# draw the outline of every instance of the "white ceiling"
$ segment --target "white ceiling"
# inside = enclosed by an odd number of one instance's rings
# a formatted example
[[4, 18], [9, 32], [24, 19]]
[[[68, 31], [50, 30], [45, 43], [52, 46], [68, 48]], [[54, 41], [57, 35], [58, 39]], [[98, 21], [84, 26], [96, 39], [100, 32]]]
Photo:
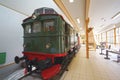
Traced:
[[[111, 27], [112, 24], [116, 24], [116, 23], [120, 22], [120, 17], [114, 20], [110, 19], [118, 12], [120, 12], [120, 0], [90, 0], [89, 19], [90, 17], [89, 27], [94, 27], [94, 30], [96, 33], [102, 31], [107, 27], [105, 26], [109, 27], [107, 26]], [[42, 7], [49, 7], [53, 8], [65, 18], [65, 20], [71, 24], [70, 22], [63, 13], [54, 2], [53, 0], [0, 0], [0, 5], [7, 7], [16, 11], [22, 14], [27, 16], [31, 16], [31, 15], [35, 9]], [[74, 0], [74, 2], [73, 3], [69, 3], [69, 0], [62, 0], [63, 3], [66, 8], [72, 17], [78, 27], [83, 28], [85, 27], [85, 0]], [[80, 24], [78, 24], [76, 20], [78, 17], [80, 20]], [[81, 32], [81, 33], [85, 33], [83, 32], [82, 31], [85, 31], [83, 30], [82, 30]]]
[[[85, 20], [85, 0], [74, 0], [74, 2], [72, 3], [69, 2], [69, 0], [62, 0], [63, 3], [69, 12], [72, 17], [74, 21], [80, 29], [81, 30], [81, 34], [84, 34]], [[80, 23], [77, 22], [77, 17], [80, 21]]]
[[[60, 14], [61, 14], [68, 23], [72, 25], [70, 22], [59, 8], [54, 2], [53, 0], [0, 0], [0, 5], [4, 6], [20, 13], [27, 16], [31, 16], [34, 10], [38, 8], [44, 7], [48, 7], [53, 8]], [[69, 3], [69, 0], [62, 0], [64, 5], [65, 5], [66, 9], [68, 9], [69, 12], [73, 18], [77, 26], [82, 28], [84, 25], [84, 15], [85, 17], [84, 12], [85, 0], [77, 0], [73, 3]], [[81, 22], [82, 23], [78, 24], [76, 19], [79, 18]], [[83, 30], [83, 32], [81, 31], [83, 34], [84, 32]], [[81, 4], [82, 2], [82, 6]]]
[[120, 23], [120, 17], [114, 20], [112, 20], [112, 18], [116, 13], [120, 12], [120, 0], [89, 0], [91, 1], [90, 4], [89, 14], [90, 20], [89, 27], [94, 27], [94, 29], [96, 33], [102, 31], [106, 29], [106, 27], [113, 27], [110, 25], [118, 23], [119, 21]]
[[0, 0], [0, 5], [4, 6], [18, 12], [24, 15], [26, 15], [26, 17], [31, 16], [35, 9], [43, 7], [49, 7], [54, 9], [60, 14], [61, 14], [68, 23], [71, 24], [64, 14], [63, 13], [59, 8], [54, 2], [53, 0]]

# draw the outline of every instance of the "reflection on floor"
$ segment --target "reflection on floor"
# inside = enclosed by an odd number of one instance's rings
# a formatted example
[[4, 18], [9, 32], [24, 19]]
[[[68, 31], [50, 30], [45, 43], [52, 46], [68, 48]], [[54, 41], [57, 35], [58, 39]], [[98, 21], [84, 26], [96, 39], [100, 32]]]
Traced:
[[66, 71], [61, 78], [61, 80], [120, 80], [120, 63], [117, 63], [111, 60], [106, 60], [104, 59], [105, 55], [99, 55], [99, 50], [94, 51], [90, 51], [90, 57], [88, 60], [86, 57], [85, 46], [82, 46], [80, 50], [76, 56], [71, 63], [69, 67], [68, 66], [69, 71]]
[[[22, 68], [21, 67], [21, 66], [17, 64], [11, 63], [13, 64], [9, 64], [8, 66], [1, 67], [0, 70], [0, 80], [4, 80], [8, 80], [7, 77], [16, 71]], [[7, 79], [5, 79], [5, 78], [6, 78]], [[10, 80], [10, 79], [9, 78], [9, 80]], [[12, 80], [13, 80], [13, 79], [12, 78]]]

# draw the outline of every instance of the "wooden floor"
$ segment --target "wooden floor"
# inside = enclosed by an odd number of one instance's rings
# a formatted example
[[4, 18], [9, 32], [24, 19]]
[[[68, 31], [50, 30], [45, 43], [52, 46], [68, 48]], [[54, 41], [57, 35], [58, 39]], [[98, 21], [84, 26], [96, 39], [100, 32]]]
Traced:
[[99, 50], [94, 51], [90, 51], [90, 57], [88, 60], [86, 57], [85, 46], [82, 46], [80, 50], [76, 56], [71, 63], [69, 67], [68, 66], [69, 71], [66, 71], [61, 78], [61, 80], [120, 80], [120, 63], [117, 63], [111, 60], [106, 60], [104, 59], [105, 55], [99, 55]]

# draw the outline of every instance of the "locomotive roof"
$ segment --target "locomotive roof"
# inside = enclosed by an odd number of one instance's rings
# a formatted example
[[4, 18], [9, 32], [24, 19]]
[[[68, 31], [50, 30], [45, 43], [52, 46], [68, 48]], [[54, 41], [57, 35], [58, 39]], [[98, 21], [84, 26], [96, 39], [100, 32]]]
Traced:
[[[63, 17], [61, 15], [57, 14], [41, 14], [37, 16], [43, 16], [50, 15], [53, 16], [51, 15], [58, 16], [59, 16], [65, 21]], [[36, 16], [33, 17], [33, 15], [23, 20], [23, 22], [25, 22], [30, 19], [34, 19], [33, 20], [37, 18], [33, 18]]]
[[35, 10], [34, 11], [33, 15], [37, 15], [35, 16], [42, 14], [58, 14], [54, 9], [46, 7], [41, 7], [43, 8], [39, 8]]
[[39, 16], [42, 15], [54, 15], [59, 16], [65, 21], [61, 15], [57, 13], [54, 9], [46, 7], [42, 7], [42, 8], [35, 9], [32, 15], [32, 16], [29, 17], [23, 20], [24, 23], [25, 21], [32, 18], [33, 19], [34, 19]]
[[[35, 19], [39, 16], [50, 15], [54, 15], [59, 16], [68, 24], [61, 15], [57, 13], [54, 9], [46, 7], [42, 7], [42, 8], [35, 9], [32, 15], [32, 16], [29, 17], [23, 20], [23, 22], [24, 22], [30, 19]], [[73, 28], [72, 26], [71, 28]], [[70, 25], [70, 24], [69, 23], [69, 25]]]

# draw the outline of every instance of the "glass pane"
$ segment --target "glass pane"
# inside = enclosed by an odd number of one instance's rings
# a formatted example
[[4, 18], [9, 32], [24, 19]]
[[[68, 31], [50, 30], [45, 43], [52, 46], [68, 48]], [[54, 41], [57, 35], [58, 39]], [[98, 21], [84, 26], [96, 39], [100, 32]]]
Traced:
[[119, 43], [119, 36], [117, 34], [116, 39], [116, 43]]
[[113, 45], [114, 41], [114, 30], [111, 30], [107, 32], [107, 37], [108, 43], [112, 43]]
[[102, 42], [106, 42], [106, 33], [104, 33], [106, 32], [102, 33]]
[[118, 35], [120, 35], [120, 26], [119, 28]]
[[52, 33], [55, 29], [54, 25], [54, 21], [52, 20], [47, 20], [49, 21], [45, 21], [44, 24], [44, 31], [46, 32], [51, 31]]
[[40, 32], [41, 32], [41, 23], [39, 22], [34, 22], [33, 25], [33, 33]]
[[120, 43], [120, 34], [118, 37], [118, 43]]
[[112, 35], [111, 39], [111, 43], [114, 43], [114, 37]]
[[116, 35], [119, 35], [119, 28], [116, 28]]
[[31, 33], [31, 25], [29, 24], [25, 26], [25, 33]]
[[102, 42], [102, 41], [101, 38], [102, 40], [102, 35], [100, 33], [100, 42]]

